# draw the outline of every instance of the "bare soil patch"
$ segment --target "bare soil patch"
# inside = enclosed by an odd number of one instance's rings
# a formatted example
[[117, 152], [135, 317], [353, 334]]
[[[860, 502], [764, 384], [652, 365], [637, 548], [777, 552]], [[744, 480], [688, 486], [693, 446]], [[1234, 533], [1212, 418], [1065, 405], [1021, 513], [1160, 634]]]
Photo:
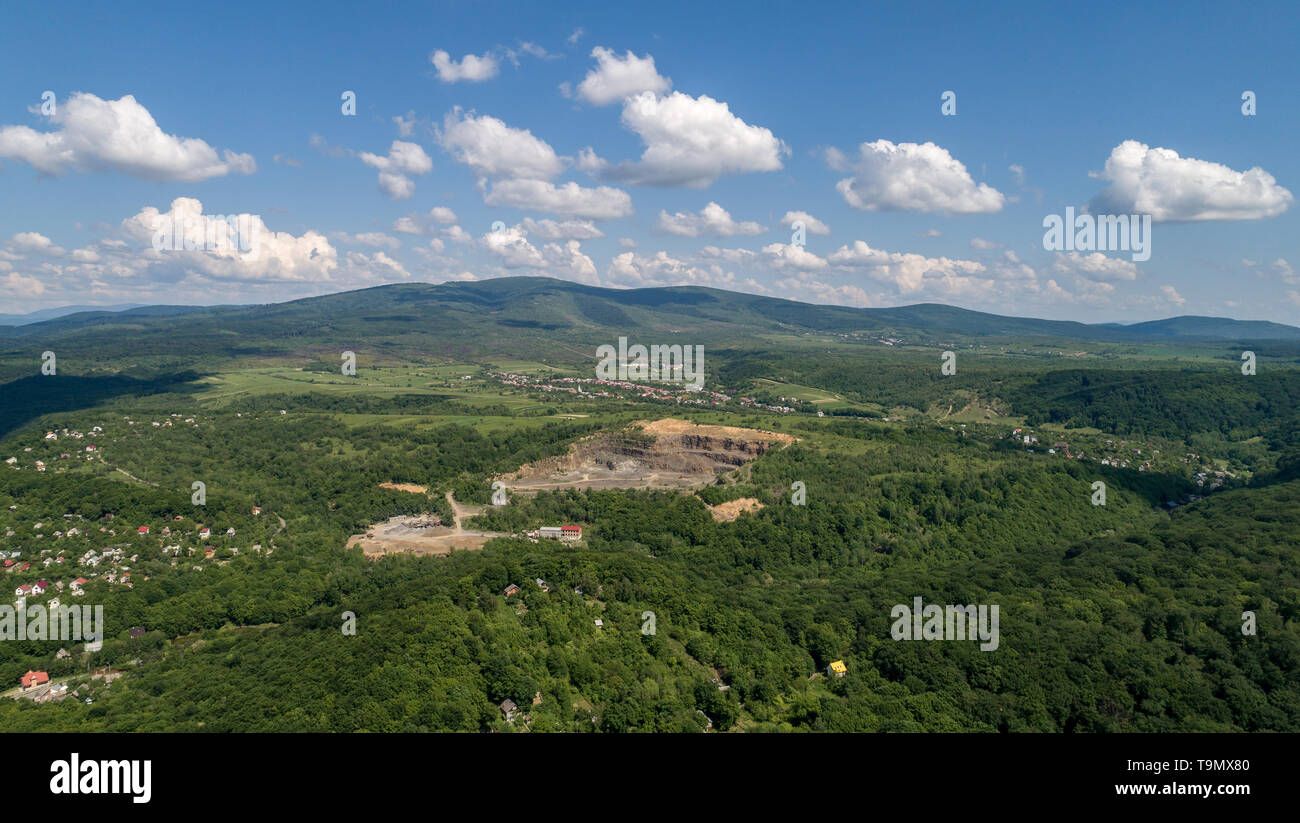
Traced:
[[709, 506], [712, 517], [719, 522], [728, 522], [733, 521], [743, 513], [755, 512], [763, 508], [764, 504], [755, 498], [739, 498], [714, 506]]
[[782, 447], [796, 440], [792, 435], [738, 427], [699, 425], [686, 420], [668, 418], [655, 421], [639, 421], [623, 431], [599, 433], [578, 441], [564, 454], [527, 464], [515, 472], [500, 477], [510, 490], [525, 493], [558, 488], [698, 488], [714, 482], [717, 476], [752, 461], [770, 449]]
[[414, 484], [386, 482], [378, 485], [382, 488], [396, 490], [413, 493], [425, 494], [429, 491], [427, 487]]

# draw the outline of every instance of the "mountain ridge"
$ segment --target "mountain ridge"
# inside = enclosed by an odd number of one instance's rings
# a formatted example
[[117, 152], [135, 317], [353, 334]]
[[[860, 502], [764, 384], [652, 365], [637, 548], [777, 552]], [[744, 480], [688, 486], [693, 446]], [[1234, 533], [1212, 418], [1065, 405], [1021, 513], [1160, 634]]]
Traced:
[[272, 303], [213, 306], [143, 305], [118, 310], [77, 307], [79, 311], [17, 325], [0, 326], [0, 335], [11, 339], [105, 327], [154, 324], [181, 316], [204, 322], [277, 321], [346, 326], [347, 315], [360, 313], [363, 321], [398, 323], [429, 319], [437, 328], [436, 315], [465, 312], [476, 321], [517, 329], [592, 331], [602, 328], [623, 328], [636, 333], [669, 332], [690, 321], [718, 332], [749, 333], [780, 331], [842, 333], [897, 330], [985, 337], [1039, 337], [1112, 342], [1267, 340], [1300, 340], [1300, 327], [1265, 321], [1187, 315], [1130, 324], [1081, 322], [1001, 315], [937, 303], [923, 303], [887, 308], [859, 308], [817, 304], [698, 286], [681, 286], [614, 289], [543, 277], [509, 277], [467, 282], [391, 284]]

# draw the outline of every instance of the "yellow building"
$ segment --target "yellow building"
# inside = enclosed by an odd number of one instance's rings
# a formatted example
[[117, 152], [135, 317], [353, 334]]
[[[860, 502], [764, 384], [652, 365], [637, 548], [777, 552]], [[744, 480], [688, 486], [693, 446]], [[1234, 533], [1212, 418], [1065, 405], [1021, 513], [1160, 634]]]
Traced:
[[846, 674], [847, 670], [846, 666], [842, 660], [838, 660], [831, 663], [828, 667], [828, 676], [842, 677]]

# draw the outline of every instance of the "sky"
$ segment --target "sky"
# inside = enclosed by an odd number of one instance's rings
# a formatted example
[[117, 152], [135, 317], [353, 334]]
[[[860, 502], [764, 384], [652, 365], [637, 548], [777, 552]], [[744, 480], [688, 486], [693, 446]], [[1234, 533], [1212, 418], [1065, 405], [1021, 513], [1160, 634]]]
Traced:
[[[69, 305], [266, 303], [393, 283], [466, 281], [539, 274], [616, 289], [691, 284], [833, 305], [876, 307], [935, 302], [1009, 315], [1124, 323], [1191, 314], [1300, 323], [1300, 222], [1297, 218], [1300, 6], [1267, 1], [1229, 9], [1202, 3], [1092, 3], [1051, 10], [1040, 3], [282, 3], [192, 8], [176, 3], [7, 7], [0, 22], [0, 314]], [[1053, 218], [1074, 218], [1066, 245], [1048, 238]], [[1123, 241], [1111, 217], [1134, 232]]]

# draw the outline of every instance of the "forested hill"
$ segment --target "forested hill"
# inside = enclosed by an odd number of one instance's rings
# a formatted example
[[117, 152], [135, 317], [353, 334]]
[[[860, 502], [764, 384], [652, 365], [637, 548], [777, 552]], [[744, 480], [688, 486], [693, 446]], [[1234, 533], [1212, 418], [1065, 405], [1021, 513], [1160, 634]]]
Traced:
[[392, 285], [260, 306], [196, 307], [162, 306], [133, 308], [122, 312], [86, 311], [28, 325], [0, 327], [0, 337], [11, 338], [13, 347], [32, 341], [84, 341], [107, 335], [131, 334], [149, 346], [151, 341], [176, 349], [230, 344], [219, 337], [233, 333], [270, 342], [320, 337], [384, 340], [416, 334], [447, 342], [544, 333], [606, 338], [619, 334], [647, 336], [689, 332], [704, 340], [742, 340], [773, 332], [855, 334], [1038, 338], [1122, 342], [1185, 340], [1300, 340], [1300, 328], [1267, 322], [1198, 317], [1181, 317], [1126, 326], [1008, 317], [931, 303], [877, 310], [819, 305], [699, 287], [676, 287], [618, 290], [540, 277], [513, 277], [461, 283]]

